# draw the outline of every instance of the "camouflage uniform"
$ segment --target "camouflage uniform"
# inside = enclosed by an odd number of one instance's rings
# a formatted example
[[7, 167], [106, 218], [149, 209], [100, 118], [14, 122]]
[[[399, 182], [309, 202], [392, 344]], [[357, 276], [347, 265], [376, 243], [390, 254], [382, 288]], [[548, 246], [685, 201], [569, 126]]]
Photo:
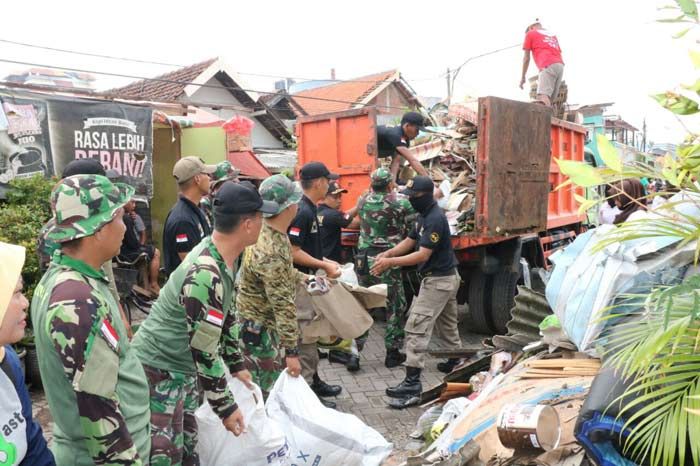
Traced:
[[[57, 464], [86, 465], [147, 464], [150, 447], [148, 389], [143, 369], [130, 345], [117, 305], [108, 288], [108, 281], [102, 272], [81, 261], [59, 252], [36, 288], [31, 309], [40, 368], [46, 395], [55, 422], [53, 448]], [[52, 193], [52, 202], [56, 223], [48, 230], [47, 237], [58, 244], [92, 235], [114, 218], [118, 211], [133, 195], [133, 188], [127, 185], [113, 184], [105, 177], [97, 175], [79, 175], [67, 178], [55, 187]]]
[[215, 172], [211, 176], [212, 180], [210, 186], [210, 193], [202, 198], [200, 202], [200, 207], [205, 214], [209, 222], [210, 226], [214, 226], [212, 205], [213, 197], [217, 190], [223, 182], [230, 180], [237, 180], [240, 173], [240, 170], [234, 168], [230, 162], [226, 160], [217, 164]]
[[[415, 212], [406, 197], [396, 192], [371, 192], [360, 200], [358, 212], [360, 220], [360, 236], [358, 244], [359, 258], [366, 258], [366, 270], [359, 270], [359, 277], [361, 286], [370, 286], [383, 283], [388, 286], [388, 300], [387, 304], [388, 316], [385, 337], [385, 349], [397, 349], [401, 347], [404, 336], [402, 321], [406, 306], [406, 301], [401, 272], [401, 268], [388, 268], [379, 278], [369, 274], [369, 270], [372, 266], [376, 255], [393, 247], [405, 237], [412, 220], [415, 216]], [[381, 167], [372, 174], [372, 184], [388, 184], [391, 179], [390, 171]]]
[[[299, 335], [294, 299], [298, 282], [307, 278], [307, 275], [295, 269], [293, 265], [291, 244], [285, 232], [278, 232], [265, 221], [256, 244], [246, 249], [238, 284], [237, 302], [238, 320], [237, 330], [243, 345], [243, 353], [246, 366], [266, 397], [284, 366], [280, 349], [284, 347], [285, 355], [296, 354]], [[263, 182], [260, 188], [260, 193], [263, 199], [277, 202], [279, 206], [278, 213], [300, 200], [302, 194], [300, 188], [283, 175], [274, 175]]]
[[202, 394], [215, 412], [223, 421], [238, 408], [228, 388], [225, 377], [225, 362], [231, 374], [244, 369], [235, 333], [235, 317], [232, 311], [234, 271], [227, 267], [211, 238], [207, 237], [191, 251], [170, 277], [152, 308], [151, 312], [134, 337], [133, 344], [138, 357], [144, 365], [150, 387], [152, 443], [150, 459], [152, 465], [198, 465], [199, 461], [196, 453], [197, 427], [194, 412], [200, 404]]

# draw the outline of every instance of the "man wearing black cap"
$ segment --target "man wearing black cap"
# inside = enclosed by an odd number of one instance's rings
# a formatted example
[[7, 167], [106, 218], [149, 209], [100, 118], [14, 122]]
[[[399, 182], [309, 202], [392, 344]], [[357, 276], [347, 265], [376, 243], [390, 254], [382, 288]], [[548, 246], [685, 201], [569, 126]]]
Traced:
[[[323, 269], [330, 278], [336, 278], [340, 276], [340, 268], [338, 263], [324, 258], [319, 228], [316, 204], [323, 199], [328, 191], [330, 180], [338, 180], [338, 174], [332, 174], [322, 162], [309, 162], [300, 169], [299, 174], [303, 195], [299, 205], [298, 211], [288, 230], [288, 236], [292, 245], [292, 255], [295, 267], [305, 273], [313, 275], [319, 269]], [[302, 335], [299, 346], [299, 352], [302, 369], [302, 375], [319, 397], [337, 396], [341, 391], [341, 387], [336, 385], [329, 385], [322, 381], [317, 373], [318, 360], [317, 340], [306, 341]], [[315, 316], [315, 311], [303, 294], [297, 293], [296, 303], [298, 320], [303, 335], [303, 330]], [[326, 406], [334, 407], [334, 403], [321, 400]]]
[[[428, 176], [428, 172], [417, 159], [408, 149], [411, 140], [416, 138], [420, 130], [424, 129], [425, 123], [424, 117], [419, 112], [409, 112], [403, 115], [400, 126], [391, 126], [378, 125], [377, 130], [378, 156], [381, 158], [392, 157], [390, 171], [395, 180], [401, 164], [401, 157], [409, 162], [410, 166], [416, 171], [418, 175]], [[400, 157], [397, 157], [397, 152]]]
[[198, 464], [196, 453], [197, 425], [194, 412], [204, 396], [227, 430], [238, 436], [244, 431], [244, 421], [226, 381], [225, 365], [233, 376], [250, 386], [251, 374], [245, 369], [235, 332], [234, 291], [237, 258], [247, 246], [255, 245], [262, 226], [262, 213], [277, 213], [278, 207], [275, 202], [263, 201], [257, 191], [227, 180], [216, 194], [213, 202], [214, 232], [190, 251], [173, 273], [163, 288], [148, 317], [143, 323], [132, 342], [132, 346], [142, 364], [150, 386], [151, 406], [151, 447], [150, 464]]
[[340, 211], [341, 199], [341, 194], [349, 192], [345, 189], [340, 187], [335, 181], [331, 181], [325, 197], [322, 202], [318, 205], [317, 214], [320, 232], [323, 254], [323, 256], [339, 263], [342, 261], [341, 252], [341, 232], [342, 228], [346, 228], [351, 224], [357, 213], [357, 205], [346, 212]]
[[[405, 191], [413, 208], [418, 212], [419, 216], [408, 237], [391, 249], [378, 255], [370, 273], [377, 276], [389, 268], [419, 265], [418, 270], [422, 277], [419, 294], [412, 303], [405, 329], [406, 339], [406, 378], [397, 386], [386, 389], [387, 396], [403, 399], [389, 406], [400, 408], [405, 407], [405, 400], [420, 396], [422, 389], [420, 376], [424, 363], [423, 351], [428, 345], [435, 326], [439, 335], [455, 348], [461, 347], [461, 342], [457, 326], [458, 318], [456, 296], [461, 281], [456, 269], [457, 260], [452, 247], [450, 231], [447, 219], [433, 197], [434, 184], [429, 177], [418, 176], [408, 182]], [[457, 361], [451, 360], [440, 365], [441, 370], [447, 369], [446, 365], [450, 365], [450, 371]]]

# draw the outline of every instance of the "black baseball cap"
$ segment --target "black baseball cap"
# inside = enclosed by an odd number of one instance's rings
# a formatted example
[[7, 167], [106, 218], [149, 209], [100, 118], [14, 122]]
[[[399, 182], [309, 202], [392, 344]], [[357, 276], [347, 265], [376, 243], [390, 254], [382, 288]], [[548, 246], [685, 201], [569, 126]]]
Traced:
[[225, 181], [215, 195], [213, 203], [214, 215], [226, 215], [251, 213], [257, 211], [269, 214], [276, 214], [278, 211], [278, 203], [271, 201], [264, 201], [261, 197], [257, 190], [253, 189], [241, 184], [230, 181]]
[[332, 181], [331, 181], [328, 188], [327, 195], [335, 195], [344, 193], [348, 193], [348, 190], [339, 186], [336, 182]]
[[310, 162], [302, 166], [299, 173], [301, 180], [312, 180], [324, 177], [331, 180], [335, 180], [339, 178], [338, 174], [331, 173], [325, 165], [321, 162], [313, 161], [315, 162]]
[[425, 127], [425, 118], [420, 113], [416, 112], [408, 112], [403, 115], [401, 122], [402, 127], [406, 123], [417, 126], [419, 130], [423, 130]]
[[433, 193], [435, 188], [433, 182], [431, 178], [427, 176], [416, 176], [416, 177], [407, 181], [406, 188], [401, 193], [410, 196], [414, 196], [420, 193]]
[[74, 159], [65, 166], [62, 174], [62, 178], [66, 178], [70, 176], [79, 175], [100, 175], [105, 176], [106, 172], [99, 160], [91, 158]]

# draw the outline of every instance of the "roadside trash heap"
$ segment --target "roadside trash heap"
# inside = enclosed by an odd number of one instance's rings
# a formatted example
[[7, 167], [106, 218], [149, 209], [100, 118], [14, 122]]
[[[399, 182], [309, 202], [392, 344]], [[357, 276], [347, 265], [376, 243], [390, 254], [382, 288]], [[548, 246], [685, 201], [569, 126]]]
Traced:
[[[482, 347], [465, 351], [466, 358], [438, 386], [427, 389], [421, 396], [421, 405], [426, 408], [411, 436], [422, 445], [404, 464], [409, 466], [424, 465], [444, 466], [521, 465], [578, 466], [586, 461], [598, 465], [635, 465], [624, 453], [625, 419], [618, 416], [626, 400], [619, 400], [627, 385], [605, 362], [607, 338], [614, 334], [620, 319], [600, 319], [604, 312], [631, 294], [646, 296], [659, 286], [678, 284], [700, 273], [693, 263], [696, 243], [681, 244], [681, 238], [660, 236], [616, 243], [596, 252], [593, 247], [616, 226], [602, 226], [579, 235], [574, 242], [551, 256], [554, 267], [547, 277], [545, 290], [520, 287], [506, 335], [484, 340]], [[700, 216], [699, 203], [681, 203], [675, 208], [690, 218]], [[671, 204], [685, 194], [679, 192]]]

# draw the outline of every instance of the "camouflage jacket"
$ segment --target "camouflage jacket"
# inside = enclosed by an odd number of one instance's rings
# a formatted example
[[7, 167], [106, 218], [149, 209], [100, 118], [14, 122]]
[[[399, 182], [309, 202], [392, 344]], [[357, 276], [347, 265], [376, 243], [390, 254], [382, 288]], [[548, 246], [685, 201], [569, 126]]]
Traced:
[[148, 387], [143, 369], [129, 343], [125, 328], [116, 305], [107, 288], [107, 280], [103, 273], [76, 259], [57, 253], [53, 262], [37, 287], [31, 309], [41, 373], [47, 397], [55, 423], [53, 448], [57, 463], [83, 464], [88, 457], [97, 465], [147, 464], [150, 445]]
[[212, 200], [213, 196], [210, 194], [203, 197], [200, 201], [199, 207], [204, 213], [208, 221], [210, 226], [213, 230], [214, 225], [213, 210]]
[[391, 248], [404, 239], [415, 217], [416, 213], [405, 196], [395, 192], [371, 192], [361, 199], [359, 203], [358, 215], [360, 219], [360, 236], [358, 244], [358, 249], [365, 249], [371, 247], [384, 247]]
[[133, 344], [143, 364], [163, 370], [184, 373], [196, 373], [200, 387], [214, 411], [223, 419], [229, 416], [238, 407], [225, 381], [225, 363], [232, 374], [243, 369], [243, 360], [238, 348], [238, 341], [235, 335], [235, 316], [233, 310], [233, 284], [235, 272], [226, 265], [211, 238], [207, 237], [188, 254], [185, 259], [171, 275], [148, 316], [135, 335]]
[[256, 244], [247, 248], [244, 254], [242, 269], [239, 280], [236, 306], [240, 320], [251, 320], [261, 324], [278, 335], [282, 346], [287, 349], [296, 349], [299, 336], [295, 303], [295, 294], [298, 282], [308, 276], [294, 268], [293, 264], [291, 244], [286, 234], [276, 231], [265, 222]]

